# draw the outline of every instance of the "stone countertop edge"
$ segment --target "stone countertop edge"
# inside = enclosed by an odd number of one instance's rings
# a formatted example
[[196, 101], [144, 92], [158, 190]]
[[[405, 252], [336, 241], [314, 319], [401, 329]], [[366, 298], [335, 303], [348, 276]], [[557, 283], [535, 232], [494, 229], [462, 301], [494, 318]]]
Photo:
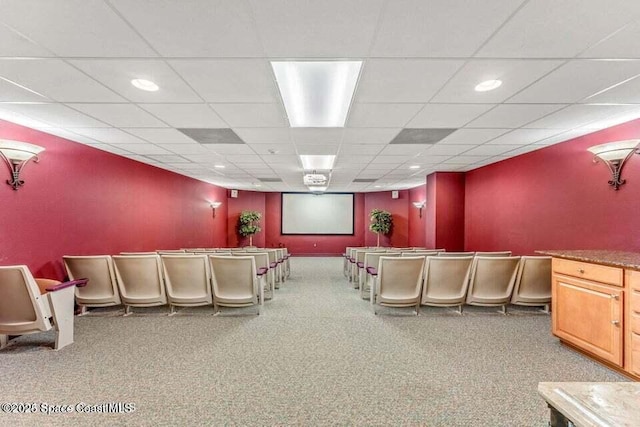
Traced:
[[640, 270], [640, 252], [634, 252], [607, 250], [536, 250], [536, 254], [546, 255], [554, 257], [577, 261], [594, 263], [604, 265], [629, 269]]

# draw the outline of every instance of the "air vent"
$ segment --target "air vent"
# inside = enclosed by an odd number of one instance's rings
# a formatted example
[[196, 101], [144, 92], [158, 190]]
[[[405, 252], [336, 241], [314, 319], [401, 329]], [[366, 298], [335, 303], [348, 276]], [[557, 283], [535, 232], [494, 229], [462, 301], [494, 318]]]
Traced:
[[257, 178], [259, 181], [264, 182], [269, 182], [273, 183], [282, 182], [282, 179], [280, 178]]
[[358, 178], [351, 181], [354, 183], [372, 183], [377, 181], [379, 179], [377, 178]]
[[211, 129], [201, 128], [180, 128], [179, 131], [197, 142], [201, 144], [246, 144], [232, 129], [224, 128], [215, 128]]
[[403, 129], [389, 144], [434, 144], [440, 141], [458, 129], [446, 128], [414, 128], [410, 129]]

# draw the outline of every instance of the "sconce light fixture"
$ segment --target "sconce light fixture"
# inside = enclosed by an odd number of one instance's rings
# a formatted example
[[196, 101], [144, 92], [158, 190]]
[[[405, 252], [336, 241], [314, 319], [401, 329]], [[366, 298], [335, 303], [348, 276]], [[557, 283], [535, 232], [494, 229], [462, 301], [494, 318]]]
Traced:
[[33, 144], [17, 141], [0, 139], [0, 156], [9, 167], [12, 179], [5, 181], [16, 190], [25, 183], [20, 177], [20, 174], [25, 165], [32, 159], [37, 163], [38, 161], [38, 154], [45, 150], [44, 148]]
[[629, 157], [638, 152], [638, 144], [640, 144], [640, 139], [626, 140], [607, 143], [588, 148], [588, 151], [594, 154], [594, 163], [600, 160], [606, 164], [612, 175], [612, 179], [608, 181], [609, 185], [613, 186], [614, 190], [618, 190], [619, 186], [625, 183], [625, 179], [621, 179], [621, 172], [624, 164]]
[[426, 203], [425, 201], [421, 201], [417, 202], [413, 202], [414, 207], [418, 209], [419, 209], [419, 217], [422, 218], [422, 210]]
[[221, 206], [222, 204], [222, 202], [216, 201], [210, 203], [210, 207], [212, 208], [213, 212], [213, 216], [215, 219], [215, 210]]

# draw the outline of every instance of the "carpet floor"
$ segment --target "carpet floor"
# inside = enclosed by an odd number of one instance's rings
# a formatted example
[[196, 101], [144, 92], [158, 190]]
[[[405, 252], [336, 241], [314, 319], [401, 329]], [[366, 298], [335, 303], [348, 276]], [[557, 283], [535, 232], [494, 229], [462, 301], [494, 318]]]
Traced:
[[[15, 402], [73, 406], [73, 414], [0, 414], [0, 426], [80, 425], [104, 426], [125, 425], [171, 426], [186, 425], [232, 425], [245, 426], [304, 425], [529, 426], [546, 426], [549, 420], [546, 405], [536, 392], [540, 381], [625, 381], [624, 377], [560, 345], [550, 332], [550, 317], [528, 309], [514, 309], [506, 317], [489, 308], [468, 308], [462, 317], [455, 310], [424, 307], [420, 316], [413, 316], [411, 309], [384, 309], [375, 317], [368, 301], [362, 300], [343, 276], [341, 258], [291, 258], [292, 277], [280, 287], [272, 301], [267, 301], [261, 316], [248, 314], [254, 309], [226, 311], [214, 317], [211, 308], [184, 309], [172, 317], [166, 317], [167, 308], [135, 309], [133, 316], [121, 317], [122, 309], [100, 309], [75, 319], [75, 343], [57, 352], [51, 350], [52, 332], [20, 337], [0, 353], [0, 403]], [[76, 403], [92, 405], [114, 402], [135, 403], [135, 412], [114, 414], [76, 412]]]

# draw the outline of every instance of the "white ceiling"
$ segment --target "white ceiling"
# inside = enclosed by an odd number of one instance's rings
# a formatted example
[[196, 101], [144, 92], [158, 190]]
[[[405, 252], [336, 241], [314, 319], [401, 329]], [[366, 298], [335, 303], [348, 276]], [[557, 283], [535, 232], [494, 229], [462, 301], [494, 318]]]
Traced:
[[[603, 1], [599, 0], [305, 0], [59, 0], [0, 0], [0, 118], [224, 187], [273, 191], [304, 191], [299, 154], [336, 154], [337, 158], [329, 191], [371, 191], [408, 188], [424, 183], [426, 174], [436, 171], [466, 171], [640, 117], [640, 2], [636, 0]], [[353, 59], [365, 61], [345, 128], [290, 129], [270, 64], [270, 59]], [[455, 128], [459, 129], [435, 145], [387, 145], [403, 128]], [[179, 132], [175, 128], [232, 128], [246, 144], [201, 145]], [[129, 83], [134, 77], [153, 80], [162, 88], [157, 92], [141, 92]], [[498, 78], [504, 82], [498, 90], [481, 93], [473, 91], [477, 82]], [[282, 178], [282, 183], [261, 183], [259, 178]], [[378, 179], [370, 183], [353, 183], [353, 179]]]

